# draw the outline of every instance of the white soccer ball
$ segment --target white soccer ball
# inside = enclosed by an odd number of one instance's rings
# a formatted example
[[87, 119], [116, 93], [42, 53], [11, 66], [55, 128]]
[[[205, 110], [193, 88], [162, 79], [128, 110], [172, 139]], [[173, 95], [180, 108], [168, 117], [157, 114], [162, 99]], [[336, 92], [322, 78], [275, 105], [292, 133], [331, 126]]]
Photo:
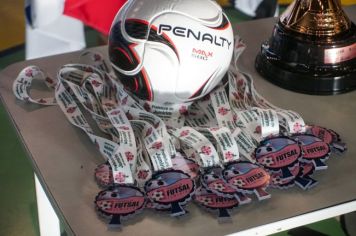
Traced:
[[109, 53], [111, 64], [119, 79], [132, 94], [144, 100], [162, 104], [167, 103], [182, 103], [201, 98], [212, 90], [221, 80], [227, 72], [233, 53], [233, 33], [231, 25], [227, 17], [216, 2], [211, 0], [130, 0], [123, 6], [114, 19], [109, 36]]

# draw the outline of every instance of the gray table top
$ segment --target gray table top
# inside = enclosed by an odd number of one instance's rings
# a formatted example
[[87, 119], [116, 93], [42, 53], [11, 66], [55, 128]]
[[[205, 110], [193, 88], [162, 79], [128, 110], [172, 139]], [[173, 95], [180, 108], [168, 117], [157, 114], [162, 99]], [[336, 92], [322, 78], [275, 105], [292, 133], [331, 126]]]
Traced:
[[[75, 61], [79, 54], [78, 52], [16, 63], [8, 67], [0, 73], [0, 93], [2, 100], [25, 147], [36, 172], [57, 213], [69, 232], [78, 235], [165, 235], [220, 235], [232, 233], [296, 216], [356, 200], [356, 148], [352, 145], [356, 144], [356, 125], [352, 122], [356, 121], [356, 91], [336, 96], [313, 96], [295, 93], [279, 88], [260, 77], [254, 69], [254, 60], [259, 50], [261, 43], [270, 36], [275, 19], [267, 19], [238, 24], [234, 29], [235, 34], [239, 34], [249, 46], [239, 61], [241, 70], [248, 72], [254, 77], [257, 90], [271, 102], [275, 105], [297, 111], [304, 117], [307, 122], [317, 124], [331, 128], [339, 132], [343, 139], [348, 144], [349, 150], [342, 156], [333, 156], [328, 162], [329, 167], [327, 171], [319, 171], [314, 177], [320, 182], [318, 186], [308, 191], [304, 191], [295, 187], [286, 191], [269, 189], [273, 198], [262, 202], [255, 201], [236, 210], [234, 214], [232, 223], [219, 224], [213, 216], [192, 203], [187, 208], [190, 212], [189, 216], [179, 219], [174, 219], [159, 213], [147, 210], [137, 218], [126, 222], [121, 234], [107, 229], [107, 225], [97, 217], [94, 207], [93, 200], [99, 190], [93, 176], [95, 167], [102, 162], [101, 156], [84, 133], [70, 124], [58, 107], [40, 107], [36, 105], [29, 105], [17, 100], [12, 93], [11, 87], [15, 77], [25, 66], [34, 64], [39, 66], [53, 77], [61, 65]], [[346, 10], [351, 19], [356, 22], [356, 5]], [[51, 95], [46, 90], [38, 89], [33, 92], [37, 95]], [[107, 56], [107, 47], [94, 48]]]

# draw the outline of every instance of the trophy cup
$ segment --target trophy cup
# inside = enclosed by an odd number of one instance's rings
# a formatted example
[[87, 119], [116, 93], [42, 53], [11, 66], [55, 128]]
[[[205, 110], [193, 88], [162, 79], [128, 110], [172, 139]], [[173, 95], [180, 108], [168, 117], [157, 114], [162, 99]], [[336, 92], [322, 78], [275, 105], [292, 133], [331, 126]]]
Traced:
[[259, 73], [274, 84], [284, 88], [302, 93], [324, 95], [342, 93], [356, 89], [356, 28], [355, 24], [351, 22], [344, 12], [341, 6], [340, 0], [295, 0], [287, 9], [276, 24], [271, 38], [262, 44], [261, 50], [256, 59], [256, 68]]

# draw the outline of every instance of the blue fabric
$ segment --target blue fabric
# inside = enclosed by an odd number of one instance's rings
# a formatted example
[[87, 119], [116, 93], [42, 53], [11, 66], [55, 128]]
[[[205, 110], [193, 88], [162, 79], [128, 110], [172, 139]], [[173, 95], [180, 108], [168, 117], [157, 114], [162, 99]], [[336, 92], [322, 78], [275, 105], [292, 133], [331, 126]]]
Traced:
[[25, 0], [25, 7], [24, 9], [25, 13], [25, 17], [27, 24], [31, 26], [32, 28], [33, 26], [32, 11], [32, 1], [30, 0]]

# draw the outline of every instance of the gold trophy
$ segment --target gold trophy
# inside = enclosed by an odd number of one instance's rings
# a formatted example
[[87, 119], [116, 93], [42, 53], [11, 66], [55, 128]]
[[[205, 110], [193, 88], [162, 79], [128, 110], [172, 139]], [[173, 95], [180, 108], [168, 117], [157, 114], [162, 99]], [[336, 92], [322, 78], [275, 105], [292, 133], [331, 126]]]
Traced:
[[356, 89], [356, 26], [349, 19], [342, 9], [341, 4], [339, 0], [295, 0], [287, 9], [276, 24], [271, 38], [261, 46], [261, 51], [256, 59], [256, 68], [260, 74], [272, 82], [282, 87], [299, 92], [311, 94], [317, 94], [324, 95], [341, 93]]

